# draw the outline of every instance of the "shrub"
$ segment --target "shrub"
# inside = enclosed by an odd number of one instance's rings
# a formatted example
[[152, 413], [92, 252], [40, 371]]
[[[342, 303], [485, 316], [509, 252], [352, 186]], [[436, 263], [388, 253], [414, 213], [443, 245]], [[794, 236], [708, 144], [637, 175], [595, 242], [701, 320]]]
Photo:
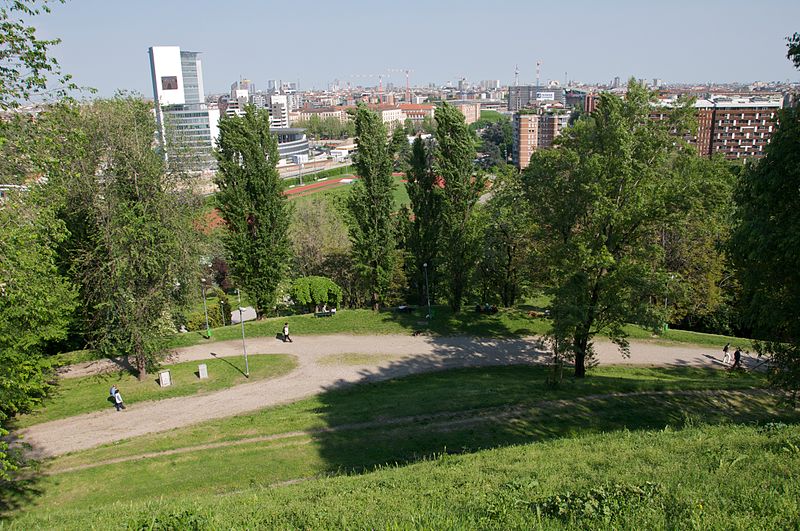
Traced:
[[340, 304], [342, 296], [342, 291], [340, 287], [331, 280], [325, 277], [313, 276], [297, 278], [293, 284], [290, 291], [291, 296], [295, 303], [308, 306], [310, 311], [312, 308], [318, 310], [321, 306], [326, 305], [335, 307]]

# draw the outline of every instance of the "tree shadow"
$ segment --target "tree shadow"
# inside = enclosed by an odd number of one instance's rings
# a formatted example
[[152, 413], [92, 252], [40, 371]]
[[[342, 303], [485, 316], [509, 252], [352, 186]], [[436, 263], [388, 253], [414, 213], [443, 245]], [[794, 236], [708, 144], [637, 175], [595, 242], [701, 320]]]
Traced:
[[0, 479], [0, 528], [3, 521], [11, 518], [15, 512], [31, 504], [38, 497], [43, 493], [42, 482], [43, 476], [41, 472], [40, 463], [43, 456], [42, 452], [29, 444], [21, 441], [12, 434], [3, 439], [9, 443], [8, 457], [19, 468], [9, 473], [10, 479]]
[[[800, 422], [800, 411], [780, 410], [774, 397], [761, 391], [706, 392], [710, 378], [720, 387], [747, 388], [755, 384], [753, 375], [692, 366], [691, 360], [677, 360], [673, 366], [647, 370], [658, 371], [659, 381], [637, 378], [633, 368], [631, 377], [615, 377], [593, 374], [584, 379], [565, 378], [558, 387], [548, 383], [550, 355], [539, 343], [518, 339], [495, 340], [460, 337], [430, 337], [433, 355], [387, 362], [379, 368], [358, 370], [357, 383], [351, 379], [334, 382], [319, 397], [322, 415], [328, 428], [313, 435], [319, 452], [332, 473], [358, 473], [384, 465], [407, 464], [445, 453], [460, 453], [608, 431], [677, 428], [698, 423], [747, 422], [781, 419], [788, 422]], [[678, 379], [685, 391], [674, 391]]]

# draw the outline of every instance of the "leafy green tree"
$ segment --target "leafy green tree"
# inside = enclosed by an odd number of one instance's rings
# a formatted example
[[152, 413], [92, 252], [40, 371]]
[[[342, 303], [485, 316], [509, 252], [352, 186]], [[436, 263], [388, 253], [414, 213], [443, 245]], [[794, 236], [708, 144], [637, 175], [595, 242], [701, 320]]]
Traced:
[[342, 297], [342, 289], [334, 282], [328, 278], [317, 276], [311, 276], [307, 277], [301, 277], [294, 280], [290, 292], [291, 297], [296, 303], [309, 306], [309, 311], [320, 311], [320, 308], [327, 306], [336, 307], [341, 303]]
[[[689, 126], [676, 120], [658, 121], [649, 119], [654, 94], [631, 79], [625, 99], [607, 93], [602, 95], [597, 109], [589, 120], [581, 121], [561, 135], [559, 149], [535, 152], [523, 178], [535, 221], [540, 228], [537, 239], [542, 242], [542, 263], [554, 287], [552, 335], [560, 349], [575, 359], [575, 376], [585, 377], [586, 361], [593, 356], [592, 338], [602, 329], [626, 353], [628, 346], [623, 326], [626, 322], [637, 322], [655, 328], [665, 317], [659, 306], [650, 304], [651, 296], [662, 300], [670, 277], [664, 266], [657, 236], [659, 230], [685, 215], [686, 207], [679, 192], [682, 185], [674, 161], [681, 156], [697, 156], [692, 153], [684, 154], [680, 137]], [[672, 114], [677, 117], [687, 115], [680, 106]]]
[[433, 304], [436, 300], [438, 279], [440, 267], [439, 262], [441, 242], [443, 192], [432, 169], [432, 154], [419, 135], [413, 143], [406, 187], [413, 213], [413, 220], [409, 229], [408, 247], [413, 259], [413, 284], [417, 287], [419, 300], [425, 300], [425, 275], [427, 271], [429, 295]]
[[35, 27], [28, 25], [29, 19], [38, 15], [50, 12], [49, 4], [62, 2], [64, 0], [14, 0], [0, 5], [0, 73], [0, 110], [18, 106], [19, 100], [27, 100], [46, 91], [49, 78], [54, 76], [60, 85], [58, 95], [63, 95], [65, 90], [75, 88], [70, 82], [71, 76], [61, 74], [57, 59], [48, 56], [51, 47], [60, 43], [59, 39], [47, 40], [37, 39]]
[[254, 300], [259, 316], [275, 306], [278, 287], [287, 273], [291, 252], [288, 232], [292, 214], [283, 194], [283, 186], [276, 168], [278, 157], [277, 140], [269, 129], [269, 113], [248, 105], [243, 116], [228, 117], [221, 121], [218, 148], [215, 153], [218, 163], [216, 182], [220, 190], [217, 196], [218, 206], [228, 228], [224, 241], [233, 275], [242, 287]]
[[355, 166], [360, 179], [353, 187], [347, 201], [347, 209], [351, 219], [350, 228], [353, 255], [360, 273], [368, 287], [371, 306], [375, 311], [379, 310], [390, 284], [394, 263], [394, 238], [392, 217], [393, 203], [392, 155], [386, 137], [386, 131], [378, 115], [363, 105], [359, 105], [355, 118], [358, 149]]
[[[732, 260], [736, 266], [741, 285], [746, 319], [758, 341], [755, 346], [758, 352], [768, 356], [777, 368], [772, 374], [773, 383], [789, 390], [795, 402], [800, 392], [800, 271], [797, 266], [800, 261], [800, 196], [797, 191], [800, 185], [800, 110], [796, 106], [782, 110], [780, 114], [777, 128], [767, 148], [765, 157], [745, 171], [736, 189], [737, 223], [732, 240]], [[800, 38], [796, 33], [790, 43], [790, 56], [798, 67], [797, 48]]]
[[675, 168], [676, 176], [684, 185], [678, 192], [687, 208], [686, 215], [661, 229], [660, 234], [665, 266], [675, 277], [669, 288], [669, 320], [694, 329], [732, 333], [733, 320], [732, 307], [736, 292], [728, 262], [726, 249], [732, 227], [734, 174], [731, 163], [720, 156], [711, 159], [687, 156], [676, 159]]
[[411, 147], [404, 129], [401, 127], [397, 127], [393, 132], [390, 147], [394, 161], [393, 166], [394, 170], [404, 172], [408, 170], [409, 160], [411, 153]]
[[791, 60], [796, 68], [800, 70], [800, 33], [795, 32], [791, 37], [787, 37], [788, 45], [787, 58]]
[[[58, 271], [56, 250], [58, 245], [66, 236], [65, 227], [42, 202], [38, 189], [24, 194], [12, 194], [0, 202], [0, 330], [0, 437], [7, 433], [2, 427], [11, 416], [30, 411], [49, 390], [49, 365], [43, 355], [48, 344], [65, 338], [76, 301], [76, 290]], [[0, 484], [9, 478], [14, 466], [7, 453], [7, 444], [0, 439]]]
[[175, 331], [171, 318], [175, 311], [185, 304], [187, 291], [192, 288], [198, 261], [196, 232], [192, 223], [200, 203], [192, 192], [192, 183], [187, 176], [168, 166], [153, 145], [156, 125], [150, 104], [134, 97], [119, 97], [112, 100], [100, 100], [79, 110], [86, 150], [81, 154], [79, 167], [89, 171], [83, 174], [53, 172], [53, 180], [47, 183], [52, 193], [64, 196], [61, 213], [72, 233], [67, 251], [71, 270], [93, 317], [90, 327], [94, 344], [104, 353], [131, 357], [140, 379], [144, 379], [148, 371], [156, 366], [165, 349], [165, 339]]
[[463, 114], [455, 107], [444, 102], [436, 111], [436, 145], [434, 171], [444, 182], [442, 209], [442, 241], [446, 242], [442, 249], [442, 268], [448, 288], [448, 302], [453, 311], [460, 311], [471, 274], [480, 252], [479, 229], [474, 222], [472, 214], [475, 205], [484, 188], [485, 182], [484, 178], [476, 173], [474, 163], [476, 154], [472, 135], [465, 123]]
[[520, 177], [516, 171], [511, 169], [497, 178], [492, 189], [492, 196], [481, 212], [481, 223], [483, 227], [483, 253], [478, 264], [479, 276], [484, 286], [482, 300], [488, 301], [497, 297], [505, 307], [512, 307], [529, 290], [534, 259], [535, 227], [532, 223]]

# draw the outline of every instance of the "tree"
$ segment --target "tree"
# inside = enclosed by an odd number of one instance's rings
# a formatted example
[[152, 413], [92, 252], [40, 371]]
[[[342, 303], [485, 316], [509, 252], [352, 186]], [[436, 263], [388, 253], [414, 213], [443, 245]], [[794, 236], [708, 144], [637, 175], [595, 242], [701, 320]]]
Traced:
[[468, 286], [468, 281], [479, 254], [478, 232], [472, 216], [473, 208], [484, 189], [485, 180], [476, 174], [473, 162], [475, 158], [475, 148], [472, 135], [466, 125], [463, 114], [454, 106], [445, 103], [436, 109], [436, 145], [434, 171], [444, 182], [442, 209], [442, 241], [447, 243], [442, 250], [442, 264], [448, 289], [448, 301], [452, 311], [459, 311]]
[[800, 33], [795, 32], [791, 37], [787, 37], [788, 44], [787, 45], [788, 50], [787, 53], [787, 58], [791, 60], [796, 68], [800, 70]]
[[329, 276], [323, 273], [325, 269], [326, 260], [332, 255], [339, 253], [349, 253], [351, 247], [346, 226], [342, 221], [338, 212], [330, 206], [329, 202], [324, 197], [314, 196], [310, 201], [298, 203], [295, 208], [293, 222], [290, 230], [295, 266], [295, 270], [304, 276], [318, 275]]
[[482, 301], [489, 301], [488, 293], [493, 293], [505, 307], [511, 307], [526, 293], [532, 273], [536, 227], [532, 224], [520, 178], [516, 171], [511, 170], [497, 178], [492, 190], [492, 196], [482, 211], [481, 221], [483, 225], [483, 252], [478, 265], [479, 275], [485, 287]]
[[412, 272], [420, 301], [425, 300], [425, 274], [427, 274], [428, 295], [433, 303], [436, 299], [441, 241], [440, 234], [442, 227], [442, 210], [443, 192], [432, 169], [432, 154], [419, 135], [413, 143], [406, 186], [413, 213], [413, 217], [408, 238], [408, 248], [414, 259], [414, 266]]
[[291, 212], [283, 193], [283, 186], [276, 168], [278, 157], [277, 140], [269, 129], [269, 113], [247, 105], [244, 116], [227, 117], [221, 121], [218, 149], [214, 152], [219, 166], [215, 181], [220, 190], [217, 195], [218, 207], [229, 229], [223, 238], [233, 276], [255, 302], [259, 318], [267, 310], [274, 307], [279, 284], [287, 273], [291, 252], [288, 236]]
[[49, 12], [52, 1], [46, 0], [15, 0], [3, 4], [0, 9], [0, 110], [18, 106], [19, 100], [26, 100], [46, 90], [49, 76], [55, 76], [65, 89], [75, 88], [69, 81], [71, 76], [61, 74], [58, 62], [53, 58], [48, 56], [51, 47], [61, 42], [57, 39], [49, 40], [41, 40], [37, 38], [35, 28], [27, 25], [27, 18]]
[[347, 201], [347, 210], [351, 220], [349, 228], [352, 245], [352, 252], [360, 274], [368, 287], [371, 307], [375, 311], [379, 310], [389, 286], [394, 265], [394, 240], [392, 216], [394, 183], [391, 175], [392, 157], [386, 138], [386, 131], [378, 115], [363, 105], [359, 105], [355, 117], [356, 133], [358, 149], [355, 162], [355, 167], [360, 178], [351, 191]]
[[[43, 203], [39, 190], [34, 190], [24, 195], [11, 195], [0, 202], [0, 329], [0, 438], [7, 433], [2, 427], [10, 417], [30, 411], [49, 390], [49, 365], [44, 357], [46, 347], [49, 343], [66, 337], [72, 311], [76, 304], [76, 290], [58, 271], [56, 250], [58, 245], [66, 236], [66, 228]], [[0, 439], [0, 484], [9, 477], [15, 466], [8, 456], [6, 443]]]
[[66, 128], [80, 127], [79, 138], [85, 138], [75, 161], [64, 160], [65, 173], [54, 169], [47, 184], [52, 197], [62, 197], [59, 214], [66, 222], [71, 234], [64, 251], [69, 268], [77, 283], [92, 320], [88, 325], [94, 346], [108, 355], [123, 355], [132, 359], [140, 379], [156, 366], [165, 349], [165, 339], [174, 332], [173, 313], [186, 302], [186, 293], [191, 289], [197, 266], [197, 236], [192, 223], [199, 205], [188, 176], [166, 164], [164, 158], [154, 150], [153, 139], [157, 129], [150, 104], [138, 98], [119, 97], [112, 100], [101, 100], [73, 111], [67, 108], [62, 116], [75, 118], [79, 122]]
[[[800, 197], [797, 190], [800, 184], [800, 110], [796, 106], [782, 110], [780, 114], [777, 128], [767, 148], [764, 158], [745, 170], [736, 190], [736, 225], [731, 244], [731, 254], [742, 288], [742, 298], [746, 319], [758, 341], [755, 345], [757, 352], [768, 355], [777, 369], [772, 374], [773, 383], [789, 390], [795, 402], [800, 392], [800, 272], [797, 266], [800, 261]], [[800, 69], [796, 55], [800, 37], [796, 34], [790, 42], [790, 57]]]
[[[590, 119], [581, 121], [561, 135], [559, 149], [535, 152], [523, 178], [535, 222], [540, 228], [537, 239], [543, 243], [542, 262], [553, 285], [553, 323], [551, 333], [559, 347], [575, 359], [575, 376], [585, 377], [586, 361], [593, 356], [592, 338], [602, 329], [626, 353], [628, 345], [623, 326], [628, 321], [656, 327], [665, 317], [658, 305], [650, 304], [651, 297], [661, 300], [670, 279], [661, 257], [657, 236], [659, 229], [681, 217], [685, 210], [679, 191], [682, 184], [676, 173], [674, 161], [681, 156], [697, 156], [692, 152], [685, 153], [680, 137], [689, 125], [675, 120], [657, 121], [649, 118], [654, 94], [631, 78], [624, 100], [608, 93], [601, 95], [598, 107]], [[676, 117], [686, 116], [685, 108], [677, 107], [672, 114]]]
[[411, 148], [406, 134], [404, 128], [397, 126], [393, 132], [390, 147], [393, 159], [393, 166], [394, 170], [402, 172], [407, 171], [409, 162], [408, 162], [411, 152]]
[[292, 298], [296, 303], [309, 306], [309, 311], [320, 311], [320, 307], [327, 306], [337, 307], [340, 303], [342, 298], [342, 291], [340, 287], [328, 278], [317, 276], [311, 276], [307, 277], [300, 277], [293, 282], [290, 293]]

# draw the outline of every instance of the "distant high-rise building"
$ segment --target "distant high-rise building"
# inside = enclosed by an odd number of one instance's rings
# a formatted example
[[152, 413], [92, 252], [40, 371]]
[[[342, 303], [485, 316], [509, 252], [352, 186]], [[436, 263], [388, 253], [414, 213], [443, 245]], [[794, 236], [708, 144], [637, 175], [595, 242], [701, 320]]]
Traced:
[[566, 100], [565, 90], [560, 87], [549, 88], [535, 85], [524, 85], [522, 86], [509, 87], [509, 97], [508, 110], [513, 111], [517, 111], [524, 108], [538, 103], [555, 102], [559, 102], [565, 106]]
[[199, 57], [199, 52], [181, 51], [178, 46], [154, 46], [149, 48], [150, 65], [156, 114], [161, 143], [185, 155], [185, 159], [197, 169], [206, 169], [213, 166], [212, 148], [218, 115], [209, 110], [205, 102], [201, 61]]
[[481, 88], [485, 90], [495, 90], [499, 88], [500, 86], [500, 81], [498, 80], [482, 80], [480, 83]]
[[652, 83], [653, 88], [659, 89], [657, 88], [659, 88], [664, 84], [662, 79], [658, 78], [653, 78]]
[[621, 85], [619, 76], [616, 76], [612, 84], [612, 88], [619, 88]]
[[267, 85], [267, 90], [270, 94], [279, 90], [280, 86], [277, 81], [277, 80], [272, 79], [274, 80], [268, 80]]
[[273, 128], [289, 128], [289, 119], [288, 115], [289, 111], [288, 95], [276, 94], [272, 94], [270, 97], [270, 123]]

